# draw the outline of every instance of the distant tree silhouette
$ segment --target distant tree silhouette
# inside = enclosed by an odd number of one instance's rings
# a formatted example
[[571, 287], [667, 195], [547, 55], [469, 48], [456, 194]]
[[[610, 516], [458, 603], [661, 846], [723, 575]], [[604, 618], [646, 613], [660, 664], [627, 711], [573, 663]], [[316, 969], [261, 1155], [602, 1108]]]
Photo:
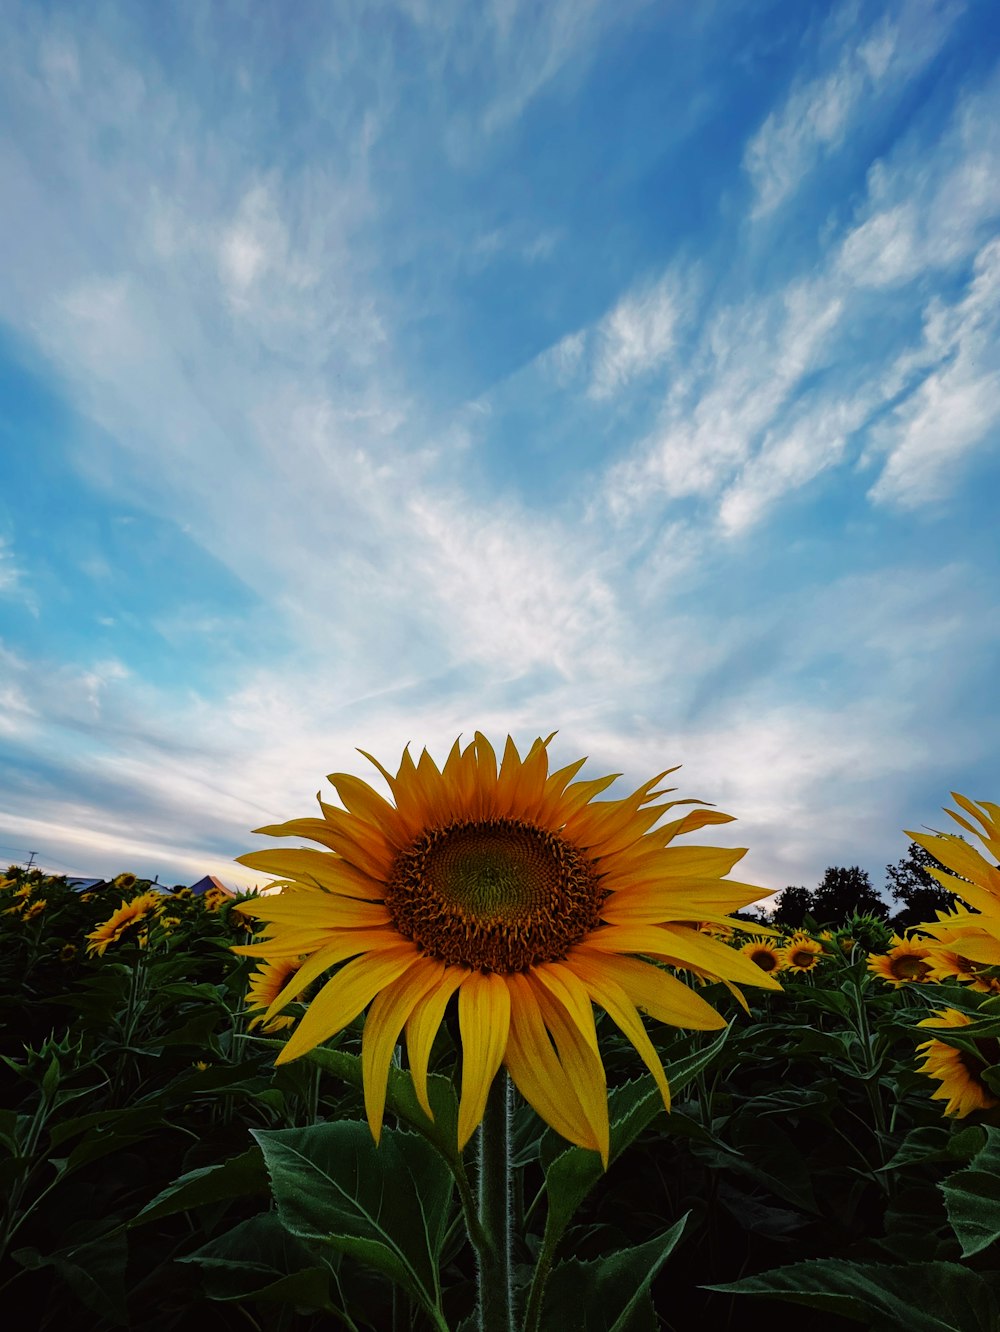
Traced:
[[868, 873], [859, 867], [832, 866], [827, 868], [824, 877], [812, 896], [811, 915], [824, 924], [840, 925], [854, 914], [870, 914], [885, 920], [889, 916], [889, 908], [872, 884]]
[[886, 887], [896, 901], [902, 903], [902, 908], [890, 920], [896, 930], [936, 920], [936, 910], [953, 909], [956, 905], [967, 910], [971, 909], [935, 879], [930, 872], [931, 869], [945, 869], [934, 856], [918, 843], [911, 841], [906, 855], [895, 864], [886, 866]]
[[815, 914], [813, 908], [813, 893], [803, 886], [787, 886], [777, 897], [774, 909], [769, 919], [773, 925], [786, 925], [795, 928], [802, 927], [806, 914]]
[[754, 906], [727, 913], [730, 917], [752, 927], [771, 923], [772, 918], [761, 906]]

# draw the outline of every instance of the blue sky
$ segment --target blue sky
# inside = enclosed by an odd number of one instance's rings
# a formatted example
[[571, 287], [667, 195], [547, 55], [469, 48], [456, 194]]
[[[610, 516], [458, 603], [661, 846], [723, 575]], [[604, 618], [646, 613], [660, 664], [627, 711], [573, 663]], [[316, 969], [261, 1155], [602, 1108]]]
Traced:
[[942, 825], [949, 792], [1000, 800], [996, 498], [1000, 488], [1000, 34], [987, 1], [639, 3], [633, 0], [249, 4], [50, 4], [8, 2], [0, 27], [0, 856], [63, 871], [254, 882], [231, 858], [264, 843], [250, 829], [310, 811], [329, 771], [373, 774], [357, 747], [394, 766], [407, 741], [442, 758], [458, 733], [531, 740], [554, 730], [553, 757], [624, 774], [616, 794], [679, 762], [678, 789], [738, 816], [715, 840], [750, 847], [740, 875], [770, 888], [816, 883], [828, 864], [862, 864], [877, 883], [907, 848], [903, 829]]

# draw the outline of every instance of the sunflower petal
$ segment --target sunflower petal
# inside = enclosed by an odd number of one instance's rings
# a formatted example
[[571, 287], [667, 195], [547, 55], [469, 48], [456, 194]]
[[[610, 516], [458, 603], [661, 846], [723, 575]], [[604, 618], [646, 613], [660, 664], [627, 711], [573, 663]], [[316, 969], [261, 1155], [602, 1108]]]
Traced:
[[510, 997], [506, 982], [498, 975], [471, 971], [466, 975], [459, 991], [459, 1020], [463, 1052], [462, 1079], [458, 1126], [458, 1148], [462, 1151], [483, 1116], [489, 1091], [506, 1049], [510, 1020]]
[[567, 962], [586, 982], [586, 972], [576, 964], [579, 958], [590, 971], [597, 963], [603, 974], [620, 986], [635, 1006], [653, 1018], [672, 1026], [701, 1030], [717, 1029], [726, 1026], [725, 1019], [704, 999], [684, 983], [660, 968], [636, 958], [592, 951], [583, 943], [570, 952]]
[[406, 1024], [406, 1037], [410, 1071], [419, 1104], [430, 1119], [434, 1118], [428, 1095], [428, 1069], [430, 1053], [448, 1003], [454, 992], [462, 983], [468, 973], [465, 968], [449, 965], [437, 983], [410, 1016]]
[[639, 925], [622, 926], [612, 925], [595, 931], [586, 938], [587, 945], [603, 952], [643, 954], [664, 959], [683, 967], [692, 964], [714, 977], [727, 976], [743, 983], [780, 991], [781, 985], [740, 953], [692, 930], [667, 926]]
[[376, 1145], [380, 1140], [390, 1063], [401, 1030], [413, 1010], [440, 979], [444, 971], [444, 964], [419, 956], [411, 967], [398, 979], [376, 995], [366, 1016], [362, 1039], [362, 1067], [366, 1116]]
[[511, 1025], [505, 1062], [511, 1077], [520, 1092], [540, 1117], [568, 1140], [584, 1148], [599, 1150], [599, 1144], [582, 1109], [573, 1084], [559, 1060], [530, 987], [524, 977], [515, 973], [508, 978], [511, 1001]]
[[305, 1014], [276, 1058], [276, 1064], [280, 1065], [307, 1053], [338, 1032], [358, 1015], [379, 991], [405, 973], [420, 955], [414, 945], [407, 943], [374, 955], [365, 954], [344, 965], [311, 1002]]
[[236, 858], [237, 863], [274, 875], [323, 888], [349, 896], [380, 901], [384, 896], [384, 884], [364, 871], [348, 863], [335, 854], [307, 849], [281, 849], [277, 848], [249, 853]]
[[344, 932], [311, 954], [289, 978], [286, 984], [272, 1001], [265, 1016], [265, 1021], [270, 1020], [290, 1003], [297, 999], [314, 980], [332, 967], [353, 958], [385, 951], [399, 947], [400, 937], [391, 931], [368, 931], [358, 930]]
[[602, 968], [586, 958], [578, 956], [575, 961], [576, 970], [593, 1000], [604, 1008], [607, 1013], [633, 1045], [651, 1073], [660, 1091], [666, 1110], [671, 1110], [670, 1090], [661, 1062], [643, 1025], [638, 1012], [625, 990], [604, 974]]
[[605, 1169], [608, 1163], [610, 1136], [606, 1075], [601, 1057], [588, 1042], [563, 1005], [532, 973], [527, 973], [527, 979], [546, 1025], [550, 1032], [562, 1065], [574, 1088], [577, 1097], [592, 1132]]

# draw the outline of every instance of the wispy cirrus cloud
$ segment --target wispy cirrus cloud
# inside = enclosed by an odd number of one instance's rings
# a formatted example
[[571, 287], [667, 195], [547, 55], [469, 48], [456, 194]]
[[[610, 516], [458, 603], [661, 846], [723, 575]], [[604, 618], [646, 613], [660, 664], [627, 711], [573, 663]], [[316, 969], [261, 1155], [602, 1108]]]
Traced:
[[[976, 449], [988, 445], [1000, 447], [1000, 237], [982, 248], [976, 258], [973, 277], [961, 298], [950, 305], [938, 299], [931, 302], [925, 316], [922, 352], [930, 371], [873, 434], [872, 450], [888, 454], [881, 473], [868, 494], [874, 502], [892, 502], [910, 510], [949, 495], [961, 463]], [[907, 367], [916, 358], [906, 357]]]
[[923, 70], [945, 44], [953, 24], [965, 6], [952, 0], [912, 0], [887, 12], [860, 33], [855, 30], [855, 6], [839, 6], [828, 19], [818, 47], [830, 63], [812, 78], [796, 80], [785, 102], [770, 113], [746, 146], [743, 163], [754, 192], [753, 216], [759, 218], [772, 213], [797, 192], [804, 179], [816, 169], [824, 156], [836, 151], [862, 119], [870, 120], [892, 102], [902, 89]]

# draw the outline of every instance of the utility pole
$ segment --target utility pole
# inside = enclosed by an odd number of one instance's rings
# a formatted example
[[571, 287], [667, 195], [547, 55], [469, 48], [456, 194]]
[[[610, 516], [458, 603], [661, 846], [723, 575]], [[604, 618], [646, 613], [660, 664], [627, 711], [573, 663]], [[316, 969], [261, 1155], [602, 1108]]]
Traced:
[[37, 852], [32, 850], [30, 853], [30, 858], [28, 863], [26, 869], [30, 871], [32, 869]]

